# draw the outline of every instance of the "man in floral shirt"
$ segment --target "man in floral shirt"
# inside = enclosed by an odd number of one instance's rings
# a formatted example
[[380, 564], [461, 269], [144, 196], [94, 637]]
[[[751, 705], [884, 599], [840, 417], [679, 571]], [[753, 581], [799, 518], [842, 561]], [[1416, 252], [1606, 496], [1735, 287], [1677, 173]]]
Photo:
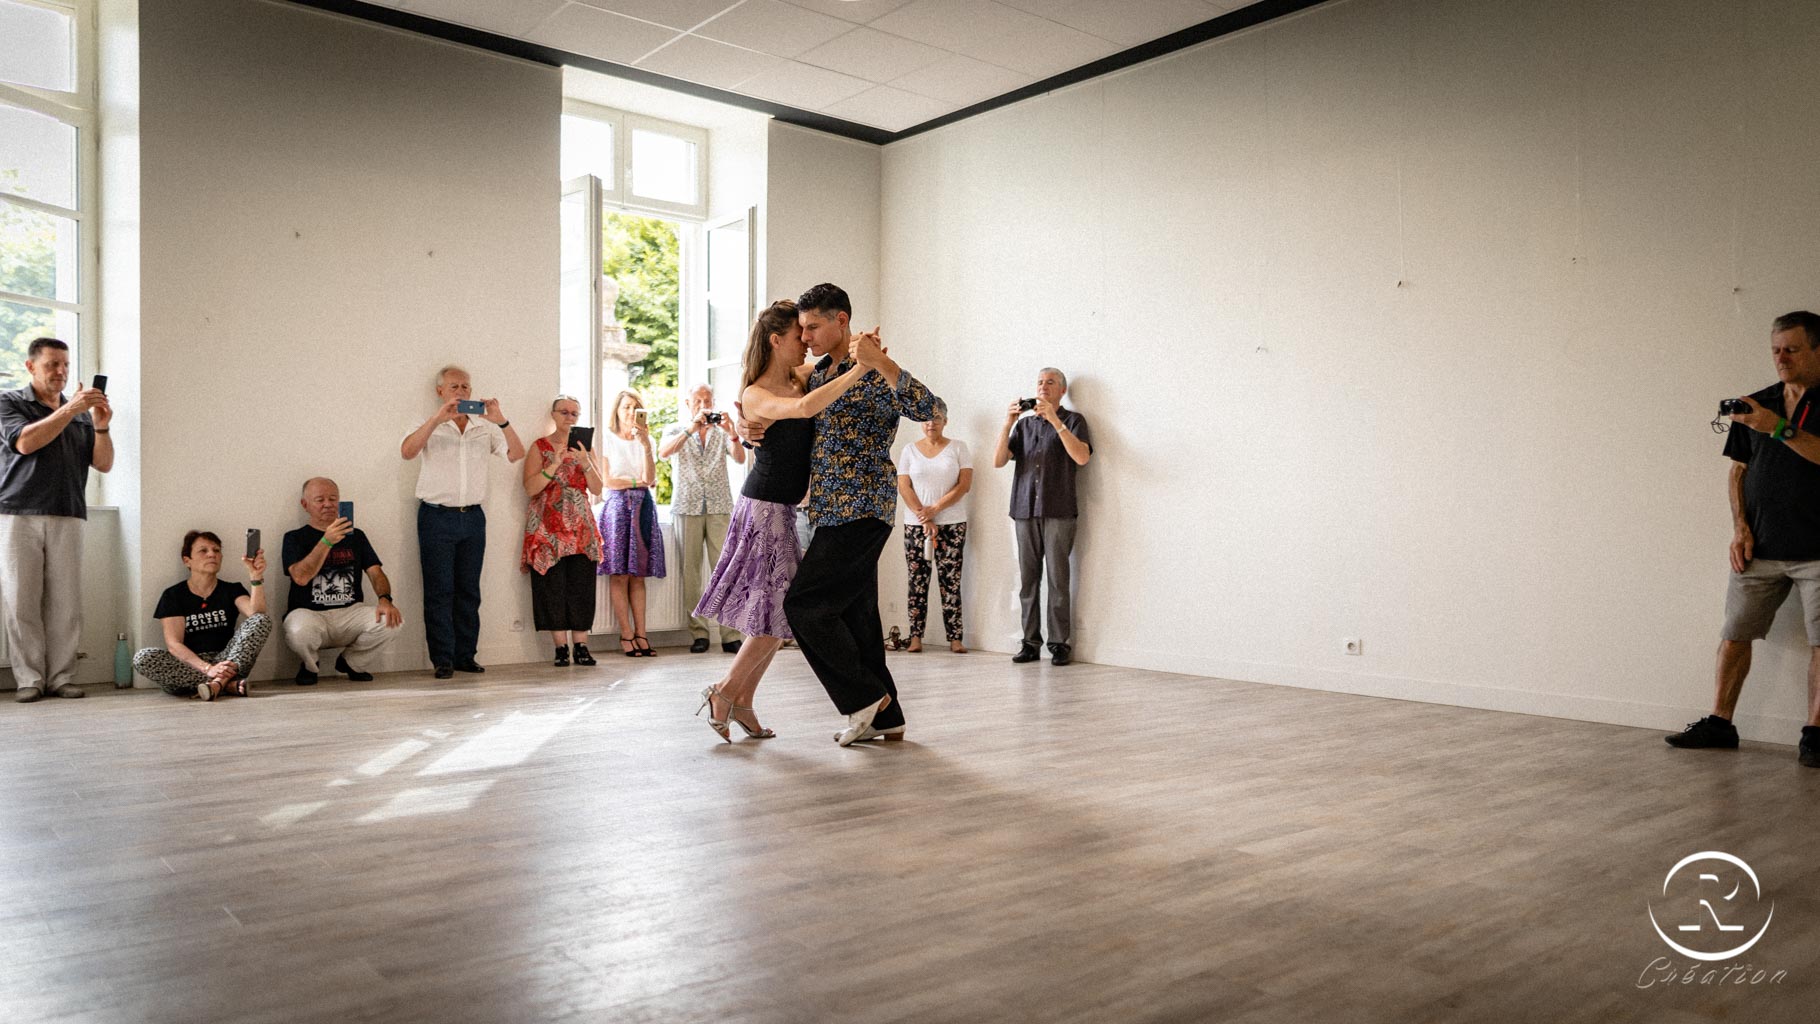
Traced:
[[811, 392], [851, 368], [861, 350], [880, 372], [869, 374], [816, 416], [809, 512], [815, 531], [783, 606], [799, 647], [848, 724], [835, 738], [842, 747], [864, 739], [902, 739], [906, 722], [885, 657], [877, 594], [877, 564], [896, 517], [896, 472], [890, 455], [900, 417], [924, 423], [933, 417], [937, 399], [924, 385], [876, 349], [877, 338], [850, 333], [851, 304], [845, 291], [831, 284], [819, 284], [797, 300], [803, 341], [819, 359], [807, 383]]

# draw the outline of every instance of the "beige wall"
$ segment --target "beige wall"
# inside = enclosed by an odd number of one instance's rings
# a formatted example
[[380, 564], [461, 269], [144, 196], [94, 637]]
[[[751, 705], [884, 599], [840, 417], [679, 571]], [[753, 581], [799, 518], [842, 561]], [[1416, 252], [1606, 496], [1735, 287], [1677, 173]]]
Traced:
[[[159, 591], [183, 575], [176, 548], [186, 528], [211, 527], [235, 550], [248, 526], [263, 529], [277, 598], [283, 595], [280, 536], [305, 520], [296, 502], [300, 481], [316, 473], [335, 476], [395, 582], [407, 621], [383, 668], [427, 666], [415, 528], [415, 467], [399, 459], [398, 441], [434, 409], [430, 375], [447, 361], [467, 365], [480, 395], [499, 398], [522, 437], [540, 434], [556, 379], [558, 135], [562, 83], [558, 71], [285, 4], [251, 0], [157, 0], [141, 8], [141, 317], [142, 579], [130, 623], [136, 641], [156, 636], [149, 615]], [[529, 591], [516, 565], [524, 508], [513, 468], [501, 461], [493, 471], [480, 659], [530, 661], [544, 651], [534, 634], [510, 632], [512, 618], [529, 619]], [[296, 661], [268, 653], [262, 670], [291, 671]]]
[[[987, 458], [1005, 407], [1046, 363], [1066, 368], [1096, 437], [1078, 550], [1078, 655], [1092, 661], [1658, 727], [1677, 726], [1707, 709], [1729, 534], [1720, 440], [1706, 430], [1718, 399], [1769, 384], [1768, 320], [1789, 309], [1820, 306], [1817, 78], [1807, 69], [1820, 45], [1820, 6], [1800, 0], [1348, 0], [886, 148], [884, 166], [883, 319], [942, 367], [926, 376], [953, 408], [953, 430]], [[973, 506], [967, 613], [974, 642], [1009, 651], [1017, 635], [1014, 559], [1005, 512], [1010, 471], [980, 471]], [[1786, 611], [1748, 686], [1739, 721], [1746, 734], [1792, 743], [1802, 716], [1805, 646]], [[1363, 657], [1342, 655], [1343, 637], [1363, 638]]]

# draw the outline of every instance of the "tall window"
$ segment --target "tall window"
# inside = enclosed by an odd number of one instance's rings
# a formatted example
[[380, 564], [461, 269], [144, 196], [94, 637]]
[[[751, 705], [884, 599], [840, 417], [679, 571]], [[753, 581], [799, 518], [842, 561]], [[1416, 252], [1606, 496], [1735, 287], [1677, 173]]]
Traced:
[[[585, 416], [604, 427], [610, 420], [609, 404], [622, 388], [638, 390], [647, 406], [654, 439], [680, 416], [679, 363], [685, 335], [697, 330], [686, 310], [686, 280], [706, 209], [707, 131], [690, 126], [651, 119], [571, 100], [562, 119], [562, 174], [564, 178], [564, 295], [561, 379], [563, 388], [581, 400]], [[658, 459], [655, 495], [660, 506], [671, 499], [670, 464]]]
[[94, 339], [95, 227], [95, 74], [92, 45], [94, 14], [93, 0], [0, 0], [0, 388], [20, 388], [26, 378], [23, 362], [30, 342], [51, 335], [70, 343], [78, 372], [91, 369]]

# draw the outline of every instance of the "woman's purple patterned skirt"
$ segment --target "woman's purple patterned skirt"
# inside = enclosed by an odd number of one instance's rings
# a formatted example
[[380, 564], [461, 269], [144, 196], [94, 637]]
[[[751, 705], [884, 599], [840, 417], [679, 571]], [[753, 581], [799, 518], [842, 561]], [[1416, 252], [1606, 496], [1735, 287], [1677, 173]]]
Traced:
[[750, 636], [760, 635], [792, 639], [782, 606], [801, 559], [794, 528], [795, 510], [792, 506], [740, 496], [734, 510], [721, 556], [694, 614]]
[[661, 578], [665, 576], [664, 544], [657, 518], [654, 500], [649, 489], [643, 487], [607, 491], [598, 522], [602, 541], [602, 559], [596, 575], [625, 575]]

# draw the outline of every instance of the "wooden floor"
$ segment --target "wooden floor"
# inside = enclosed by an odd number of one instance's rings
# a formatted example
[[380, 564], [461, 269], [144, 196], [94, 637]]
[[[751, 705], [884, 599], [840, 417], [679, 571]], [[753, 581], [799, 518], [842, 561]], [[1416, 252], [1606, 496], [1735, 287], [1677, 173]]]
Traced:
[[[1820, 771], [1797, 767], [1792, 747], [1749, 744], [1741, 752], [1676, 752], [1646, 731], [1093, 666], [1013, 666], [1003, 655], [894, 654], [913, 742], [841, 750], [830, 741], [839, 721], [798, 655], [785, 651], [760, 693], [759, 709], [780, 738], [724, 744], [692, 712], [695, 691], [730, 659], [666, 649], [657, 659], [604, 658], [597, 669], [510, 668], [443, 683], [415, 674], [315, 687], [268, 684], [253, 698], [202, 705], [144, 691], [0, 708], [0, 1022], [30, 1022], [1052, 1021], [1810, 1021], [1820, 1009]], [[1776, 904], [1772, 928], [1742, 960], [1789, 974], [1775, 986], [1637, 986], [1646, 966], [1669, 954], [1645, 914], [1675, 860], [1711, 848], [1748, 859]]]

